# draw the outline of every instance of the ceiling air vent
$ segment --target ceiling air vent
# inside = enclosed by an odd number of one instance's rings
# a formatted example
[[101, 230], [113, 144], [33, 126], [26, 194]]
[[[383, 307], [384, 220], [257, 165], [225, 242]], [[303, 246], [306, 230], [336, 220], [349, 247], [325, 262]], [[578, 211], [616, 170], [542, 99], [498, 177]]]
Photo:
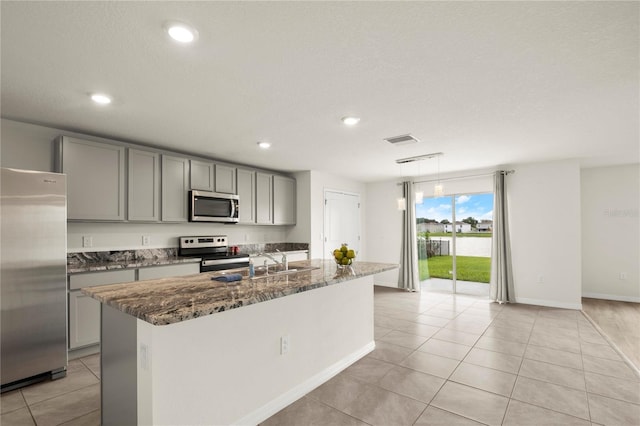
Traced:
[[420, 141], [412, 135], [410, 134], [405, 134], [407, 135], [402, 135], [393, 137], [385, 138], [384, 140], [392, 144], [393, 145], [401, 145], [418, 142]]

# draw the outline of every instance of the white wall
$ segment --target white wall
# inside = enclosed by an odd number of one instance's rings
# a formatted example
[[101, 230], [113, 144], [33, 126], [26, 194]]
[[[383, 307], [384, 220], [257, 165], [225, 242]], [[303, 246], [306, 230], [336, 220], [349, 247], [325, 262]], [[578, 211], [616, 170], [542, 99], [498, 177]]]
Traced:
[[[161, 223], [138, 224], [132, 223], [93, 223], [89, 222], [77, 223], [70, 222], [68, 226], [67, 248], [69, 252], [178, 247], [178, 236], [220, 234], [229, 236], [229, 244], [276, 242], [309, 242], [303, 237], [304, 232], [293, 233], [292, 226], [271, 226], [231, 225], [200, 223], [167, 224]], [[66, 131], [59, 129], [2, 119], [0, 123], [0, 165], [6, 167], [45, 171], [53, 171], [53, 139], [62, 134], [75, 136], [90, 140], [112, 142], [106, 139]], [[82, 239], [85, 235], [93, 238], [93, 248], [82, 248]], [[305, 209], [299, 205], [299, 212], [303, 214], [303, 228], [309, 229], [309, 219], [304, 217]], [[297, 203], [304, 203], [306, 185], [303, 180], [302, 189], [298, 189], [298, 196], [304, 198]], [[150, 236], [151, 246], [142, 246], [142, 235]], [[291, 240], [290, 235], [301, 239]]]
[[[640, 221], [639, 217], [640, 203], [640, 165], [636, 165], [583, 169], [581, 173], [582, 223], [582, 296], [606, 299], [640, 302]], [[626, 273], [626, 279], [621, 279], [620, 273]]]
[[581, 237], [580, 214], [580, 173], [578, 161], [569, 161], [513, 165], [516, 173], [507, 177], [507, 188], [512, 258], [516, 298], [518, 302], [532, 304], [575, 309], [581, 309]]
[[[364, 225], [367, 236], [367, 252], [369, 261], [399, 264], [402, 239], [402, 212], [397, 209], [396, 199], [402, 197], [402, 187], [397, 184], [397, 180], [367, 184], [366, 193], [370, 209], [366, 217]], [[375, 275], [375, 285], [398, 287], [399, 270], [392, 270]]]

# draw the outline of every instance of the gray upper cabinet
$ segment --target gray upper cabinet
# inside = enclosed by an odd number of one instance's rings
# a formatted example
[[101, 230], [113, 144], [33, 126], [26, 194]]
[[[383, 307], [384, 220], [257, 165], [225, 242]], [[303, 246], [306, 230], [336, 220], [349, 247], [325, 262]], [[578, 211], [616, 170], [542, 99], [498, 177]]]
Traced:
[[239, 197], [239, 223], [243, 224], [256, 223], [256, 214], [255, 197], [256, 193], [255, 189], [256, 185], [255, 178], [256, 172], [252, 170], [239, 168], [237, 170], [237, 194]]
[[187, 204], [189, 185], [189, 161], [185, 158], [162, 155], [162, 177], [161, 181], [162, 205], [162, 209], [161, 213], [162, 221], [169, 222], [186, 222], [188, 219], [188, 202]]
[[219, 164], [215, 164], [215, 192], [232, 194], [236, 194], [236, 168], [230, 166]]
[[160, 221], [160, 155], [157, 153], [133, 149], [128, 149], [128, 214], [127, 216], [129, 221]]
[[207, 191], [211, 192], [214, 191], [214, 162], [206, 162], [194, 160], [191, 160], [191, 167], [190, 172], [191, 180], [190, 189]]
[[92, 221], [171, 222], [188, 222], [189, 209], [188, 194], [190, 189], [239, 195], [240, 200], [239, 206], [239, 224], [292, 225], [296, 223], [296, 180], [289, 177], [201, 159], [188, 159], [178, 155], [164, 154], [130, 144], [113, 144], [60, 136], [55, 142], [55, 171], [67, 174], [67, 216], [69, 220]]
[[261, 224], [273, 224], [273, 194], [272, 189], [273, 175], [264, 173], [256, 172], [256, 223]]
[[83, 140], [64, 136], [57, 140], [56, 165], [56, 171], [67, 174], [67, 218], [71, 220], [90, 220], [121, 221], [125, 219], [125, 148], [120, 146]]
[[275, 175], [273, 177], [273, 223], [277, 225], [292, 225], [296, 224], [296, 181], [292, 178]]

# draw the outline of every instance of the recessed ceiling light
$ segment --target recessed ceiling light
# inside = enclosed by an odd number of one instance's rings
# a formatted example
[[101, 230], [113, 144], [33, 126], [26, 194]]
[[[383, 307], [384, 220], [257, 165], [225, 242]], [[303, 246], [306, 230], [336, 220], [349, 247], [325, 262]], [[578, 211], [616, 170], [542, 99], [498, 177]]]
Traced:
[[263, 149], [267, 149], [271, 147], [271, 143], [264, 141], [262, 141], [257, 143], [258, 146]]
[[167, 32], [171, 38], [179, 42], [184, 43], [191, 43], [197, 39], [198, 33], [194, 28], [186, 24], [178, 22], [169, 22], [165, 27]]
[[358, 117], [346, 116], [341, 119], [344, 124], [350, 126], [356, 125], [360, 120], [360, 118]]
[[96, 103], [103, 105], [109, 104], [113, 101], [112, 100], [108, 95], [97, 93], [93, 93], [95, 94], [91, 94], [91, 99]]

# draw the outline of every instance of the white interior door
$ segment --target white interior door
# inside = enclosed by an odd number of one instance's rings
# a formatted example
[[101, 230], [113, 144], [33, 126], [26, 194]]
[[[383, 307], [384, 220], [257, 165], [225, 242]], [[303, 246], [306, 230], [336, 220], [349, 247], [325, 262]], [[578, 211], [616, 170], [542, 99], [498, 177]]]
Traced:
[[360, 247], [360, 199], [359, 194], [348, 193], [326, 190], [325, 195], [324, 220], [324, 242], [323, 257], [328, 260], [333, 258], [331, 252], [345, 243], [358, 254]]

